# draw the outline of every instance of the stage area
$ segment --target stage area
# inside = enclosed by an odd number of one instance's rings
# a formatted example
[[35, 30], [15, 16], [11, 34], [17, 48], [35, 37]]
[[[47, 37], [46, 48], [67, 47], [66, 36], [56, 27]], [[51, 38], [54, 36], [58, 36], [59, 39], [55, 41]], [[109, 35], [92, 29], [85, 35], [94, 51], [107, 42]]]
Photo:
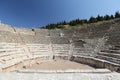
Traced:
[[39, 62], [39, 61], [34, 64], [27, 66], [22, 67], [25, 69], [29, 69], [42, 70], [61, 70], [74, 69], [95, 69], [92, 67], [87, 65], [74, 62], [73, 62], [66, 60], [49, 60], [51, 61], [47, 61]]

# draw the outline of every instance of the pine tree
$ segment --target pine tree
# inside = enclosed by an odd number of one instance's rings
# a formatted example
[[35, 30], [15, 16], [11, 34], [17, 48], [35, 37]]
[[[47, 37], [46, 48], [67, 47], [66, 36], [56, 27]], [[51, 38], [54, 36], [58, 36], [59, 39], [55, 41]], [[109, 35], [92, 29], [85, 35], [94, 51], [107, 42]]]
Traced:
[[98, 15], [97, 18], [96, 16], [97, 21], [103, 21], [103, 16]]
[[114, 19], [114, 16], [112, 15], [109, 17], [112, 19]]
[[118, 10], [115, 14], [115, 18], [120, 18], [120, 14]]
[[93, 23], [97, 22], [97, 19], [92, 16], [91, 16], [89, 20], [89, 23]]
[[110, 20], [110, 16], [109, 15], [105, 15], [104, 18], [104, 20]]

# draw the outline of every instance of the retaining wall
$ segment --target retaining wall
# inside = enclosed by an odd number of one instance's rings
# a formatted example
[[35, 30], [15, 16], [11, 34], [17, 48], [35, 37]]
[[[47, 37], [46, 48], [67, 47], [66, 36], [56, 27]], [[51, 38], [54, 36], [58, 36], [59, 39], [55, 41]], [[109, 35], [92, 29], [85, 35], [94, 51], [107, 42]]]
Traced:
[[91, 57], [81, 56], [72, 56], [71, 59], [71, 61], [73, 61], [81, 63], [90, 65], [97, 68], [106, 68], [112, 71], [114, 71], [119, 72], [120, 70], [120, 65], [115, 63], [110, 62], [108, 61], [95, 58]]

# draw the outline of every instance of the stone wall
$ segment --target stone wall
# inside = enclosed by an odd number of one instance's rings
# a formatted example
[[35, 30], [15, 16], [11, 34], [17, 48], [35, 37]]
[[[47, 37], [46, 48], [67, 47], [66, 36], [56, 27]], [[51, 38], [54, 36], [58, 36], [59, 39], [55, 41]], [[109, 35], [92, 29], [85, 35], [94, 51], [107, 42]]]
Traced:
[[72, 58], [71, 56], [71, 61], [79, 62], [80, 63], [87, 64], [97, 68], [106, 68], [112, 71], [115, 71], [119, 72], [120, 68], [120, 65], [115, 63], [110, 62], [108, 61], [95, 58], [91, 57], [79, 56], [73, 56]]

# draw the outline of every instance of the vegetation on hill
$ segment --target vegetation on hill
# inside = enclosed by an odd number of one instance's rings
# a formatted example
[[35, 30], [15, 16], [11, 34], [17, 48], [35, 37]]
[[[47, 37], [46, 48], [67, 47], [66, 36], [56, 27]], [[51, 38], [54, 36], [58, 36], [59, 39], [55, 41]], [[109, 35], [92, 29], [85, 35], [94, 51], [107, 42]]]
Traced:
[[40, 27], [43, 29], [60, 29], [69, 28], [82, 27], [80, 26], [85, 27], [86, 27], [91, 24], [94, 23], [99, 23], [110, 20], [118, 18], [120, 18], [120, 14], [118, 10], [114, 15], [109, 15], [101, 16], [99, 15], [96, 17], [91, 16], [88, 20], [86, 19], [76, 19], [69, 22], [64, 21], [62, 22], [55, 23], [46, 25], [47, 26]]

